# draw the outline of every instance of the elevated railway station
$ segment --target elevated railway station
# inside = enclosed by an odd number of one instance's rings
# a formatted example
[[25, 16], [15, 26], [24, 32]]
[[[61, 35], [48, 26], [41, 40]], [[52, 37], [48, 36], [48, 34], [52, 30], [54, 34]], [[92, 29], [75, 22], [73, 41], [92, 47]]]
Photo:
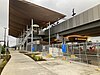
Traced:
[[[88, 62], [91, 57], [91, 59], [96, 59], [97, 62], [100, 58], [100, 47], [99, 49], [100, 44], [98, 43], [91, 43], [91, 47], [93, 45], [96, 47], [94, 53], [93, 52], [91, 53], [91, 49], [90, 45], [88, 49], [88, 42], [87, 43], [88, 36], [100, 36], [100, 4], [77, 15], [69, 19], [64, 21], [64, 22], [57, 24], [59, 25], [54, 25], [54, 23], [59, 21], [61, 19], [65, 17], [65, 15], [40, 6], [33, 3], [28, 2], [24, 0], [9, 0], [9, 35], [13, 36], [17, 38], [17, 44], [16, 46], [18, 50], [33, 51], [42, 51], [43, 49], [44, 48], [48, 50], [53, 49], [59, 50], [58, 53], [60, 52], [62, 53], [61, 49], [63, 44], [67, 46], [66, 48], [67, 50], [67, 55], [71, 54], [76, 56], [80, 59], [79, 60], [87, 61]], [[43, 31], [44, 28], [49, 26], [50, 28], [46, 29], [48, 30]], [[71, 45], [67, 43], [71, 42]], [[78, 44], [73, 44], [76, 43]], [[92, 62], [94, 62], [93, 60]]]
[[66, 16], [62, 14], [48, 9], [37, 5], [26, 1], [24, 0], [9, 0], [9, 35], [13, 36], [17, 38], [18, 38], [17, 45], [20, 49], [27, 50], [31, 50], [33, 46], [34, 43], [34, 45], [38, 43], [39, 45], [41, 41], [42, 43], [46, 44], [44, 43], [49, 43], [44, 41], [43, 42], [43, 37], [45, 36], [44, 32], [41, 30], [45, 27], [49, 26], [49, 25], [54, 23], [58, 21], [58, 19], [61, 19], [65, 17]]

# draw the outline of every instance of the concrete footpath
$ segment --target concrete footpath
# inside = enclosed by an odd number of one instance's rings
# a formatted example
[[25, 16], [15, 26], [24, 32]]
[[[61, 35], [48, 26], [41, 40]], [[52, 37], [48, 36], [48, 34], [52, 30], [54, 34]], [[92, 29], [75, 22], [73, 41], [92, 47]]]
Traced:
[[56, 75], [56, 74], [45, 68], [38, 64], [33, 60], [27, 56], [23, 54], [18, 52], [19, 51], [11, 51], [11, 58], [7, 64], [4, 68], [1, 75]]

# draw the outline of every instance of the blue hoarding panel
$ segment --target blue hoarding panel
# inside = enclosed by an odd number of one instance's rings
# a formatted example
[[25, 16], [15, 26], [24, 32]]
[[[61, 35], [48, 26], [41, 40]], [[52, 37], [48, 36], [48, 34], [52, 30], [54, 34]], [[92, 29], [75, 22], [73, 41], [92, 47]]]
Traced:
[[34, 46], [33, 48], [32, 46], [32, 53], [35, 49]]
[[65, 49], [67, 49], [66, 44], [62, 44], [62, 52], [65, 53], [68, 51]]

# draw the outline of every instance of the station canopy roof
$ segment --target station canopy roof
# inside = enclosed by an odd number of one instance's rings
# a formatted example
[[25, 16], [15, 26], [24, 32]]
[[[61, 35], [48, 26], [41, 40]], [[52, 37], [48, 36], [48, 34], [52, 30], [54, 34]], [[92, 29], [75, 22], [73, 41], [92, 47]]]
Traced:
[[20, 36], [22, 31], [25, 30], [27, 25], [30, 27], [31, 25], [31, 19], [35, 20], [34, 21], [34, 24], [38, 24], [39, 26], [43, 28], [46, 27], [48, 22], [50, 22], [52, 24], [58, 20], [59, 19], [61, 19], [65, 17], [66, 16], [62, 14], [48, 9], [40, 6], [33, 3], [28, 2], [24, 0], [9, 0], [9, 35], [16, 37], [19, 37]]

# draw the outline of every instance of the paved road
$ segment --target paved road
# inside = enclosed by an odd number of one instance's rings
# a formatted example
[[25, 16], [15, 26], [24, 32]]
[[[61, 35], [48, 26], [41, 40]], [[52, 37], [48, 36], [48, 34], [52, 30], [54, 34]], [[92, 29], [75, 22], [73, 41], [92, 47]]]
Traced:
[[10, 60], [7, 64], [3, 70], [1, 75], [56, 75], [56, 74], [45, 68], [38, 64], [30, 58], [27, 56], [18, 52], [19, 51], [11, 51], [11, 56], [12, 56]]

